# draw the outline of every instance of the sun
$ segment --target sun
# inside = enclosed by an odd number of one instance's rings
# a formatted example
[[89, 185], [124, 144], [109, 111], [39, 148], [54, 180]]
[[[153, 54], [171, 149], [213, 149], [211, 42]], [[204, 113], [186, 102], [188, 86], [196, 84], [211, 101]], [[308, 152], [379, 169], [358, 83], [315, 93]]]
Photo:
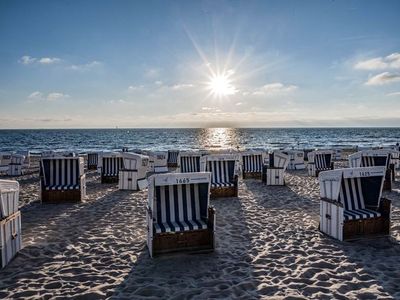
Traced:
[[220, 98], [226, 96], [232, 95], [236, 93], [238, 91], [232, 83], [232, 81], [231, 76], [232, 76], [234, 72], [230, 70], [231, 71], [220, 73], [222, 74], [215, 74], [209, 77], [210, 81], [208, 83], [208, 90], [209, 88], [211, 94], [215, 96]]

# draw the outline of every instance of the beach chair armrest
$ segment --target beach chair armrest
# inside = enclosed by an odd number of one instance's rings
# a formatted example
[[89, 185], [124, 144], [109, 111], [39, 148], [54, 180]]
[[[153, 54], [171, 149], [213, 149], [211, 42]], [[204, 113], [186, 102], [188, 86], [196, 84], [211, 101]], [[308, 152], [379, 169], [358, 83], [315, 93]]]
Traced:
[[386, 198], [381, 198], [380, 203], [379, 209], [378, 210], [381, 214], [383, 217], [388, 218], [390, 217], [391, 209], [391, 200], [390, 200]]
[[343, 207], [343, 204], [339, 202], [336, 200], [325, 198], [321, 198], [320, 201], [322, 201], [335, 205], [339, 207]]
[[208, 228], [212, 229], [213, 230], [214, 230], [215, 224], [215, 208], [212, 206], [211, 205], [208, 209]]

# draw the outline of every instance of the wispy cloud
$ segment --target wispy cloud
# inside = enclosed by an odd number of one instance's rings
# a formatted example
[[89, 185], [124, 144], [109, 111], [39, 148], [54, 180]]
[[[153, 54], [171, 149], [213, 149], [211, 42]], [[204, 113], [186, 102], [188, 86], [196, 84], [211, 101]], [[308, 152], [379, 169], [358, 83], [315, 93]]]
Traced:
[[194, 87], [194, 85], [192, 84], [180, 83], [182, 84], [176, 84], [171, 87], [174, 90], [182, 90]]
[[128, 102], [123, 99], [113, 99], [108, 102], [111, 104], [124, 104]]
[[278, 83], [273, 83], [267, 84], [254, 90], [252, 93], [253, 95], [270, 96], [274, 96], [282, 94], [286, 94], [294, 91], [298, 89], [298, 87], [294, 85], [285, 85], [281, 83], [277, 82]]
[[37, 58], [26, 55], [24, 56], [23, 56], [17, 61], [20, 63], [24, 65], [28, 65], [36, 63], [39, 64], [44, 65], [48, 65], [57, 63], [61, 62], [61, 59], [56, 57], [47, 57]]
[[148, 68], [144, 73], [144, 77], [149, 79], [153, 79], [158, 77], [160, 73], [160, 69], [156, 68]]
[[400, 74], [396, 73], [384, 72], [369, 78], [367, 82], [365, 82], [365, 85], [372, 86], [378, 86], [392, 83], [400, 81]]
[[390, 96], [388, 97], [393, 96], [400, 96], [400, 92], [394, 92], [386, 94], [386, 96]]
[[35, 91], [28, 96], [28, 100], [29, 102], [42, 101], [47, 101], [52, 102], [69, 98], [71, 97], [67, 94], [65, 94], [58, 92], [52, 92], [47, 94], [47, 95], [39, 91]]
[[135, 91], [140, 90], [144, 88], [144, 85], [140, 85], [136, 86], [132, 85], [128, 87], [128, 90], [131, 91]]
[[400, 53], [396, 52], [384, 57], [377, 57], [370, 59], [357, 62], [354, 66], [355, 69], [364, 70], [375, 70], [396, 69], [400, 69]]
[[99, 66], [103, 65], [102, 64], [101, 62], [95, 60], [95, 61], [90, 62], [85, 64], [74, 64], [68, 67], [67, 68], [74, 71], [87, 71]]

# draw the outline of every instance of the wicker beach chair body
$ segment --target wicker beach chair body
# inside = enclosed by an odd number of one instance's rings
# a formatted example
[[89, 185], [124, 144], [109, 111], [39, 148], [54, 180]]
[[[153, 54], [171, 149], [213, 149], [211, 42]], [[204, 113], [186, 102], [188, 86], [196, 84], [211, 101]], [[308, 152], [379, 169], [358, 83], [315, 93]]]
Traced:
[[179, 150], [168, 150], [167, 163], [168, 168], [177, 168], [178, 166], [178, 160]]
[[105, 153], [102, 153], [101, 157], [102, 163], [100, 168], [101, 176], [101, 183], [118, 183], [119, 179], [119, 172], [123, 167], [123, 160], [122, 153], [116, 152], [109, 152]]
[[275, 151], [270, 153], [268, 163], [264, 166], [263, 175], [263, 182], [271, 186], [275, 185], [280, 186], [285, 185], [284, 174], [286, 170], [289, 163], [289, 156], [279, 151]]
[[366, 150], [360, 151], [349, 156], [349, 167], [362, 167], [381, 166], [385, 167], [385, 179], [383, 187], [383, 190], [391, 190], [392, 186], [392, 182], [395, 178], [394, 164], [391, 164], [392, 150], [385, 150], [381, 149], [379, 150]]
[[200, 160], [203, 155], [199, 152], [193, 151], [180, 151], [177, 158], [178, 163], [177, 170], [178, 173], [187, 173], [200, 172]]
[[334, 165], [333, 161], [334, 153], [332, 150], [318, 150], [316, 151], [312, 151], [307, 154], [308, 158], [308, 162], [307, 167], [309, 176], [317, 177], [321, 171], [333, 170], [334, 169]]
[[30, 162], [31, 154], [29, 150], [19, 150], [18, 152], [17, 150], [17, 154], [23, 155], [25, 158], [22, 164], [23, 166], [23, 168], [29, 168], [30, 166]]
[[381, 198], [383, 184], [385, 173], [385, 167], [366, 167], [364, 168], [351, 168], [334, 170], [321, 172], [319, 176], [321, 201], [320, 202], [320, 230], [324, 233], [338, 240], [345, 240], [379, 234], [389, 234], [390, 226], [390, 220], [391, 202], [387, 199]]
[[168, 153], [164, 151], [155, 151], [157, 152], [151, 151], [147, 151], [143, 153], [149, 156], [149, 171], [153, 173], [164, 173], [168, 172]]
[[247, 179], [251, 178], [258, 179], [262, 180], [262, 175], [264, 162], [266, 158], [266, 152], [262, 151], [247, 151], [241, 153], [241, 167], [242, 175], [243, 179]]
[[45, 158], [42, 158], [40, 162], [40, 181], [41, 199], [42, 203], [49, 202], [55, 203], [66, 202], [78, 202], [83, 200], [86, 195], [86, 178], [84, 172], [84, 159], [79, 157], [49, 157]]
[[9, 164], [9, 167], [7, 171], [7, 175], [12, 176], [19, 176], [23, 174], [23, 169], [25, 158], [25, 156], [20, 154], [16, 154], [14, 152], [11, 156], [11, 160]]
[[122, 155], [123, 161], [123, 165], [119, 172], [119, 189], [124, 190], [136, 190], [141, 189], [147, 186], [147, 180], [146, 178], [149, 165], [149, 157], [145, 155], [137, 154], [138, 153], [123, 152]]
[[289, 161], [287, 169], [290, 170], [301, 170], [305, 169], [304, 156], [304, 151], [298, 150], [285, 150], [281, 152], [289, 156]]
[[238, 179], [240, 156], [236, 154], [213, 154], [211, 155], [207, 155], [202, 157], [200, 161], [200, 167], [202, 172], [211, 172], [211, 186], [210, 190], [211, 194], [211, 198], [230, 197], [238, 197]]
[[9, 168], [9, 166], [11, 162], [12, 153], [5, 152], [1, 152], [3, 153], [0, 153], [0, 173], [7, 173]]
[[209, 206], [209, 202], [211, 174], [207, 172], [199, 172], [195, 173], [178, 173], [158, 174], [152, 175], [149, 179], [149, 187], [147, 213], [147, 222], [148, 226], [147, 245], [149, 250], [150, 256], [171, 252], [182, 251], [209, 250], [214, 249], [215, 213], [214, 209]]

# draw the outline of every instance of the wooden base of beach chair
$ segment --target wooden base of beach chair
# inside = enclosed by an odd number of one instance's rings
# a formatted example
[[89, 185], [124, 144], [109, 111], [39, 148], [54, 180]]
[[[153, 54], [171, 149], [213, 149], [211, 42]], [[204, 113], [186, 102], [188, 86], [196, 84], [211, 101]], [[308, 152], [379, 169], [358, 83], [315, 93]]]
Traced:
[[390, 166], [386, 171], [385, 178], [383, 186], [383, 190], [386, 191], [391, 191], [392, 189], [392, 180], [393, 182], [395, 178], [394, 165], [390, 165]]
[[19, 211], [18, 211], [0, 221], [0, 268], [5, 267], [16, 255], [22, 247], [21, 230], [21, 215]]
[[88, 170], [97, 170], [97, 165], [88, 165], [87, 169], [88, 167]]
[[243, 179], [255, 179], [262, 180], [262, 172], [248, 172], [244, 173], [243, 171]]
[[82, 191], [83, 190], [42, 190], [41, 193], [41, 202], [44, 203], [56, 203], [75, 202], [79, 202], [83, 200], [84, 195]]
[[178, 166], [178, 164], [176, 163], [167, 163], [167, 167], [170, 168], [177, 168]]
[[179, 252], [183, 251], [187, 252], [205, 250], [213, 250], [215, 246], [214, 245], [214, 220], [215, 212], [213, 208], [209, 208], [208, 225], [208, 229], [188, 231], [172, 233], [167, 233], [155, 234], [153, 240], [153, 256], [166, 253]]
[[107, 183], [118, 183], [119, 181], [119, 176], [101, 176], [101, 182], [102, 184]]
[[210, 198], [214, 199], [216, 198], [233, 197], [237, 197], [238, 195], [238, 187], [236, 186], [232, 187], [212, 187], [210, 190]]
[[382, 235], [388, 235], [390, 232], [390, 213], [391, 201], [382, 197], [380, 207], [378, 211], [381, 213], [381, 216], [376, 218], [370, 218], [362, 220], [356, 220], [344, 221], [343, 226], [343, 239], [346, 240], [359, 238], [363, 238], [371, 236]]

